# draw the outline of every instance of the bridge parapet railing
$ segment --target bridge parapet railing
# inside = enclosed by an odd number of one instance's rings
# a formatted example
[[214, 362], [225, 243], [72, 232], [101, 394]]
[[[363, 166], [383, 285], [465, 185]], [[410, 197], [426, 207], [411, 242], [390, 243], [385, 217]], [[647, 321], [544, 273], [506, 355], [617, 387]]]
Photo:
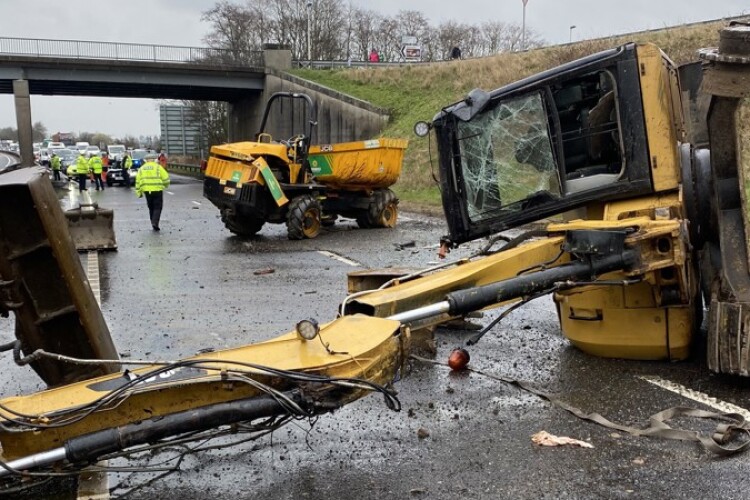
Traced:
[[81, 59], [186, 63], [196, 63], [214, 66], [222, 66], [263, 67], [262, 51], [236, 51], [206, 47], [195, 47], [177, 46], [73, 40], [32, 39], [5, 37], [0, 37], [0, 55]]

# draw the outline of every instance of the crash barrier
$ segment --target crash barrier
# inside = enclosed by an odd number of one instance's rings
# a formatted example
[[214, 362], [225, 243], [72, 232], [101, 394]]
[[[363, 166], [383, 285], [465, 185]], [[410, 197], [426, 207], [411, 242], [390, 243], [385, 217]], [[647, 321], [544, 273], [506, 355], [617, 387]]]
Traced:
[[168, 172], [173, 172], [197, 178], [203, 178], [203, 173], [201, 170], [199, 165], [176, 163], [168, 163], [167, 168]]
[[201, 47], [195, 47], [106, 42], [75, 40], [29, 39], [25, 38], [0, 37], [0, 54], [15, 56], [90, 59], [184, 63], [196, 63], [212, 66], [221, 66], [234, 63], [243, 66], [263, 67], [262, 51], [239, 51]]
[[[0, 173], [7, 172], [20, 168], [22, 162], [20, 154], [15, 152], [7, 151], [2, 150], [4, 151], [0, 151]], [[2, 157], [5, 157], [5, 160], [3, 161]]]
[[[84, 359], [117, 359], [118, 355], [106, 323], [89, 284], [57, 196], [49, 180], [47, 169], [41, 167], [31, 167], [0, 174], [0, 315], [6, 316], [11, 310], [16, 316], [16, 337], [20, 341], [15, 355], [30, 354], [38, 349]], [[31, 360], [31, 366], [49, 386], [55, 386], [111, 372], [119, 367], [108, 365], [82, 366], [50, 359]]]

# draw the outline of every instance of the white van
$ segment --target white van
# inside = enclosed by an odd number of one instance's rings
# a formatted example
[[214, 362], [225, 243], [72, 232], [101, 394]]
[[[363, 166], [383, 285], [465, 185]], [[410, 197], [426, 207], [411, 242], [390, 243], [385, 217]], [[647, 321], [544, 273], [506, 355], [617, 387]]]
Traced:
[[126, 151], [126, 147], [123, 145], [107, 145], [107, 149], [108, 155], [112, 161], [121, 161]]
[[87, 147], [88, 149], [89, 143], [87, 142], [76, 142], [75, 147], [75, 148], [78, 152], [83, 153], [85, 154]]

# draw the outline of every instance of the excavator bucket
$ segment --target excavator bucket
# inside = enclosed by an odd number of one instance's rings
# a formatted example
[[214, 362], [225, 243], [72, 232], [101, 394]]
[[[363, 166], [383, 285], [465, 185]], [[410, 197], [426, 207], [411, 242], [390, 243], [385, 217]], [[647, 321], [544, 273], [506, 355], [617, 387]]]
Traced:
[[[16, 317], [15, 335], [20, 342], [21, 351], [27, 355], [39, 349], [52, 353], [87, 359], [117, 359], [118, 355], [106, 324], [86, 276], [57, 197], [44, 168], [29, 167], [0, 175], [0, 315], [7, 317], [12, 310]], [[31, 363], [32, 367], [49, 386], [56, 386], [109, 373], [119, 368], [111, 365], [78, 365], [42, 358]]]
[[77, 251], [102, 250], [117, 250], [117, 244], [113, 224], [114, 215], [113, 210], [98, 207], [96, 203], [82, 204], [78, 207], [64, 211], [68, 223], [68, 227]]

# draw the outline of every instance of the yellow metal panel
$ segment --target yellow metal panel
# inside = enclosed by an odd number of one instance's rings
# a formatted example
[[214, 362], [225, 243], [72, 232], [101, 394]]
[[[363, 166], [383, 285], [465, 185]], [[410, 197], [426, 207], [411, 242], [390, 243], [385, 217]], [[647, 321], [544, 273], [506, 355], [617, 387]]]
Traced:
[[677, 188], [680, 177], [678, 142], [681, 133], [676, 129], [680, 122], [674, 113], [673, 100], [673, 90], [670, 83], [670, 71], [674, 70], [672, 62], [654, 45], [647, 44], [637, 46], [637, 53], [641, 84], [644, 113], [653, 185], [655, 190], [659, 191]]
[[311, 146], [309, 152], [309, 162], [314, 175], [317, 180], [333, 187], [343, 187], [350, 189], [359, 187], [365, 189], [385, 188], [395, 183], [398, 179], [401, 173], [404, 151], [408, 145], [408, 141], [401, 139], [382, 138], [368, 141], [360, 141], [327, 145]]
[[275, 156], [283, 159], [285, 163], [288, 162], [287, 149], [286, 145], [275, 143], [248, 142], [238, 142], [212, 146], [211, 153], [215, 155], [247, 161], [252, 161], [255, 157], [262, 156]]
[[[449, 269], [366, 295], [357, 298], [356, 302], [373, 307], [374, 315], [383, 317], [426, 305], [442, 301], [449, 292], [474, 286], [480, 286], [515, 276], [520, 271], [531, 267], [541, 262], [549, 261], [558, 255], [563, 241], [563, 237], [554, 237], [528, 243], [519, 247], [465, 263]], [[560, 258], [559, 264], [569, 261], [567, 255]]]
[[656, 196], [654, 195], [645, 197], [615, 201], [615, 202], [606, 203], [603, 220], [618, 220], [627, 218], [630, 219], [641, 217], [653, 218], [655, 210], [659, 208], [669, 208], [673, 215], [680, 217], [682, 216], [683, 205], [680, 191]]
[[626, 309], [605, 309], [600, 311], [602, 320], [571, 319], [571, 308], [562, 302], [559, 306], [562, 331], [571, 343], [586, 353], [602, 357], [650, 360], [668, 359], [666, 314], [664, 309], [656, 308]]
[[[408, 331], [396, 336], [402, 326], [396, 321], [360, 316], [347, 316], [323, 326], [320, 334], [322, 340], [303, 341], [293, 332], [269, 341], [233, 349], [203, 354], [186, 360], [207, 360], [201, 365], [212, 370], [194, 371], [179, 367], [166, 376], [135, 385], [129, 398], [119, 400], [107, 410], [100, 410], [75, 423], [63, 427], [16, 433], [0, 432], [0, 442], [5, 460], [59, 446], [71, 437], [144, 419], [216, 403], [252, 397], [260, 394], [256, 388], [240, 382], [223, 380], [218, 370], [245, 370], [258, 373], [252, 378], [283, 390], [290, 382], [253, 369], [232, 364], [229, 360], [256, 364], [279, 369], [300, 371], [330, 376], [363, 378], [381, 384], [390, 382], [408, 353]], [[1, 401], [2, 405], [16, 412], [39, 415], [41, 423], [45, 415], [51, 418], [59, 411], [83, 406], [107, 394], [114, 387], [130, 379], [124, 372], [25, 396], [7, 398]], [[136, 375], [147, 374], [155, 365], [131, 371]], [[12, 414], [0, 409], [0, 419], [9, 419]], [[330, 347], [332, 354], [326, 350], [324, 343]]]
[[239, 188], [243, 183], [251, 182], [264, 183], [261, 173], [255, 166], [238, 161], [228, 160], [213, 156], [211, 156], [208, 161], [205, 176], [213, 178], [220, 179], [220, 184], [225, 185], [228, 180], [236, 183]]
[[689, 305], [684, 307], [672, 307], [668, 309], [668, 325], [669, 341], [670, 359], [675, 360], [680, 360], [687, 359], [690, 353], [690, 348], [692, 344], [693, 333], [695, 330], [694, 325], [695, 319], [694, 312], [694, 308]]
[[691, 305], [680, 306], [657, 307], [653, 289], [646, 281], [635, 285], [600, 287], [592, 287], [555, 294], [554, 299], [558, 306], [563, 334], [575, 345], [589, 354], [605, 357], [650, 360], [668, 359], [679, 360], [687, 358], [692, 340], [694, 318]]

